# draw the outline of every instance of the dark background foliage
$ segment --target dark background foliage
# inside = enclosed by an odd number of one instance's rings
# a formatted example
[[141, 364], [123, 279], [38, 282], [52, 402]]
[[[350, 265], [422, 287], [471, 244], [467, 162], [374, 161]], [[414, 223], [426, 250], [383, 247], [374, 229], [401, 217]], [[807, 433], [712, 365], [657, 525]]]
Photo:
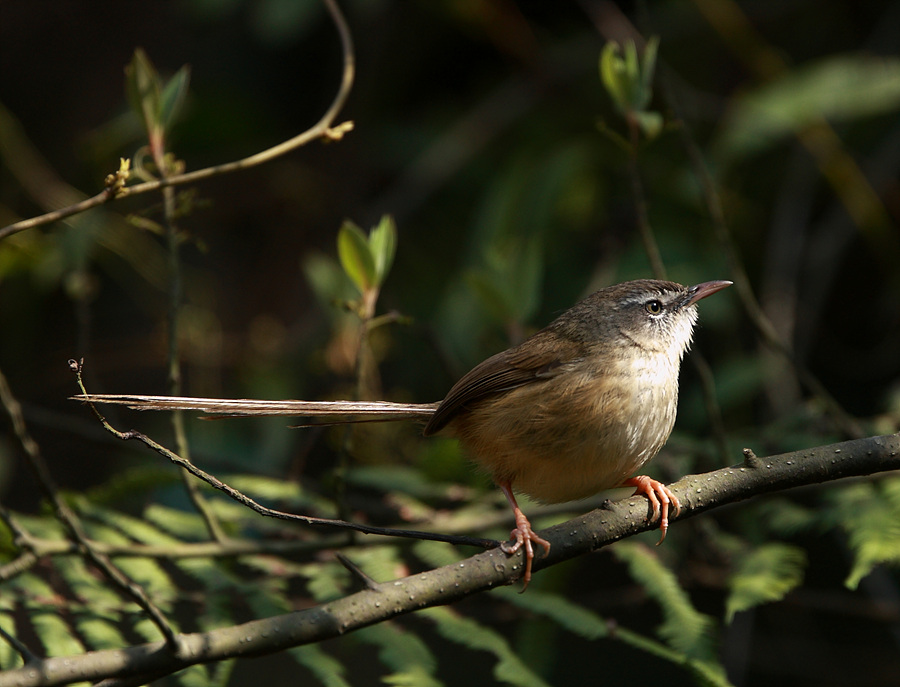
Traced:
[[[373, 341], [380, 377], [379, 398], [436, 401], [473, 364], [525, 335], [597, 287], [651, 273], [637, 234], [626, 151], [604, 129], [625, 130], [598, 78], [597, 61], [606, 38], [623, 37], [622, 21], [661, 39], [660, 70], [719, 186], [733, 238], [764, 308], [796, 355], [871, 432], [893, 431], [900, 403], [900, 311], [897, 171], [900, 155], [896, 91], [879, 98], [841, 90], [845, 81], [781, 95], [786, 112], [830, 97], [845, 113], [831, 120], [840, 150], [858, 163], [883, 204], [881, 220], [855, 222], [840, 199], [847, 180], [829, 183], [810, 149], [788, 132], [772, 139], [737, 122], [748, 101], [778, 77], [764, 65], [774, 55], [794, 77], [829, 60], [896, 55], [900, 46], [900, 3], [839, 0], [721, 3], [513, 2], [509, 0], [343, 2], [356, 45], [357, 81], [342, 117], [356, 126], [341, 143], [315, 143], [259, 168], [199, 183], [189, 216], [183, 217], [186, 305], [181, 319], [186, 391], [189, 395], [267, 398], [348, 398], [355, 387], [347, 318], [334, 303], [342, 287], [330, 286], [337, 230], [346, 217], [367, 228], [390, 212], [400, 231], [396, 262], [379, 301], [379, 312], [398, 311], [410, 321], [380, 329]], [[282, 0], [186, 0], [146, 3], [3, 0], [0, 11], [0, 226], [42, 212], [61, 194], [98, 192], [103, 178], [142, 144], [140, 128], [126, 109], [123, 68], [140, 45], [164, 75], [191, 65], [191, 97], [169, 145], [190, 170], [241, 157], [279, 142], [314, 124], [334, 96], [342, 59], [333, 25], [319, 3]], [[157, 199], [147, 194], [15, 236], [0, 246], [0, 363], [61, 485], [74, 491], [94, 487], [122, 469], [155, 462], [106, 439], [84, 410], [64, 399], [76, 390], [65, 360], [84, 356], [89, 389], [94, 392], [165, 393], [167, 274], [163, 242], [123, 219], [128, 212], [158, 219]], [[783, 602], [741, 615], [720, 637], [721, 657], [736, 685], [890, 685], [899, 681], [897, 576], [879, 568], [853, 593], [842, 586], [851, 564], [841, 532], [811, 528], [796, 537], [810, 555], [805, 584]], [[841, 435], [780, 359], [761, 345], [733, 292], [703, 302], [695, 344], [713, 368], [731, 454], [723, 458], [713, 445], [695, 371], [686, 364], [677, 433], [654, 469], [669, 478], [738, 462], [743, 445], [763, 454], [825, 443]], [[649, 216], [672, 279], [686, 283], [733, 277], [713, 229], [670, 102], [657, 95], [653, 104], [670, 122], [659, 138], [641, 146], [639, 162]], [[195, 457], [211, 470], [261, 473], [327, 485], [339, 434], [287, 429], [277, 420], [191, 423]], [[558, 631], [479, 597], [462, 604], [462, 610], [496, 626], [539, 660], [547, 681], [577, 684], [632, 677], [646, 656], [610, 645], [558, 639]], [[765, 511], [739, 508], [675, 527], [673, 565], [702, 611], [722, 615], [723, 550], [710, 542], [722, 529], [761, 541], [772, 536]], [[599, 554], [545, 575], [572, 598], [621, 624], [651, 632], [659, 617], [613, 556]], [[357, 457], [362, 464], [412, 464], [434, 478], [482, 485], [451, 446], [417, 440], [415, 425], [374, 430]], [[0, 434], [0, 498], [12, 509], [35, 510], [38, 496], [9, 439]], [[482, 683], [490, 673], [490, 656], [451, 655], [440, 659], [446, 684]], [[109, 413], [115, 419], [167, 437], [165, 418]], [[799, 505], [828, 510], [820, 489], [790, 495]], [[759, 44], [742, 44], [728, 19], [747, 21]], [[376, 684], [378, 679], [360, 672], [353, 684]], [[661, 662], [664, 682], [681, 684]], [[254, 679], [245, 665], [234, 677]]]

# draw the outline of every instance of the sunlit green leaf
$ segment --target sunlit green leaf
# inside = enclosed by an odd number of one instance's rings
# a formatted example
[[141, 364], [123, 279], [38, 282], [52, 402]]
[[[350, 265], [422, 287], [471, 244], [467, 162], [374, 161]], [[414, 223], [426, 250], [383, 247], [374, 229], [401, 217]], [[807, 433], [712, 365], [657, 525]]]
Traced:
[[377, 284], [377, 274], [375, 261], [366, 236], [360, 228], [348, 220], [344, 222], [339, 231], [338, 238], [338, 253], [341, 264], [345, 272], [351, 279], [362, 294]]
[[[623, 47], [613, 41], [607, 42], [601, 52], [600, 63], [601, 81], [620, 112], [640, 112], [645, 110], [652, 98], [652, 87], [659, 42], [659, 38], [655, 37], [649, 40], [644, 47], [643, 54], [639, 54], [634, 41], [628, 41]], [[646, 123], [651, 125], [651, 119]]]
[[79, 633], [88, 643], [93, 650], [113, 649], [127, 645], [127, 641], [120, 630], [111, 619], [98, 617], [93, 614], [89, 617], [84, 614], [76, 614], [74, 620]]
[[383, 284], [390, 270], [395, 256], [397, 239], [396, 232], [396, 225], [393, 218], [389, 215], [384, 215], [377, 226], [372, 229], [369, 236], [369, 244], [375, 264], [375, 269], [378, 287]]
[[602, 50], [599, 64], [601, 81], [615, 104], [620, 108], [622, 103], [628, 103], [628, 96], [624, 62], [620, 55], [620, 47], [615, 41], [609, 41], [604, 46]]
[[766, 83], [736, 98], [722, 129], [716, 148], [719, 156], [728, 161], [761, 152], [785, 137], [823, 118], [836, 123], [890, 112], [900, 107], [900, 57], [877, 57], [855, 54], [827, 58], [796, 67], [777, 79]]
[[[24, 664], [22, 658], [8, 642], [0, 642], [0, 665], [4, 669], [11, 669], [19, 667]], [[0, 627], [5, 632], [11, 636], [17, 636], [17, 632], [15, 620], [12, 612], [0, 612]]]
[[[846, 531], [850, 547], [855, 555], [853, 566], [845, 582], [848, 588], [855, 589], [862, 578], [869, 574], [876, 565], [885, 564], [900, 565], [900, 510], [892, 497], [885, 493], [881, 484], [862, 482], [832, 492], [830, 496], [832, 506], [826, 514], [832, 522]], [[892, 483], [897, 478], [885, 481]]]
[[628, 565], [631, 576], [642, 585], [646, 593], [658, 603], [663, 612], [664, 622], [657, 630], [659, 635], [671, 646], [689, 657], [710, 660], [714, 655], [711, 636], [714, 625], [712, 618], [697, 611], [671, 571], [664, 566], [657, 556], [644, 545], [631, 542], [620, 542], [613, 549], [616, 556]]
[[23, 608], [34, 631], [35, 635], [39, 638], [45, 649], [45, 653], [51, 655], [78, 655], [84, 652], [85, 647], [76, 634], [59, 613], [58, 609], [48, 606], [24, 603]]

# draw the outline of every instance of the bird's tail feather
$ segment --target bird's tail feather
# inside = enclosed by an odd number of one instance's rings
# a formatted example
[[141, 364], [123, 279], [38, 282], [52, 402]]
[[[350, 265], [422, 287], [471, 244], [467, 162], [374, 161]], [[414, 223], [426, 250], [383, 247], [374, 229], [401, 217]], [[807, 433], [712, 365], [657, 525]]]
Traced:
[[339, 423], [350, 422], [389, 421], [418, 418], [426, 419], [434, 413], [438, 403], [422, 404], [396, 403], [384, 401], [325, 401], [226, 399], [139, 395], [97, 394], [81, 394], [70, 398], [81, 402], [123, 405], [136, 410], [177, 410], [196, 411], [210, 415], [239, 417], [244, 416], [281, 416], [319, 418]]

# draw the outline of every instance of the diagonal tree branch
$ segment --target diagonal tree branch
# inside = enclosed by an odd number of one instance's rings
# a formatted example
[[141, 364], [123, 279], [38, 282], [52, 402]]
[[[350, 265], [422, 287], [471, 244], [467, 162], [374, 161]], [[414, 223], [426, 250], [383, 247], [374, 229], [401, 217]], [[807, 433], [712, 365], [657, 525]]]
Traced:
[[[169, 674], [193, 665], [232, 658], [264, 655], [346, 634], [397, 616], [448, 603], [515, 581], [521, 575], [522, 555], [508, 556], [496, 548], [441, 568], [388, 582], [373, 582], [370, 588], [315, 607], [208, 632], [180, 635], [182, 650], [178, 655], [166, 650], [163, 642], [36, 661], [24, 667], [0, 673], [0, 687], [38, 687], [105, 678]], [[845, 478], [900, 469], [900, 433], [855, 440], [762, 458], [746, 448], [744, 462], [709, 473], [687, 476], [670, 486], [683, 505], [678, 520], [763, 494]], [[549, 556], [535, 561], [535, 569], [541, 569], [587, 553], [654, 527], [647, 520], [647, 501], [641, 496], [617, 501], [539, 533], [553, 543]]]

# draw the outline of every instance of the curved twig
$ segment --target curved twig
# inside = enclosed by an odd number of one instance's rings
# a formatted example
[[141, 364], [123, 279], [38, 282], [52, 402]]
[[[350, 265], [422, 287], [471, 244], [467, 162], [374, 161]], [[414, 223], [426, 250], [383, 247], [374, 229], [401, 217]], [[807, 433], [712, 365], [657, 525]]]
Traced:
[[57, 221], [124, 197], [151, 192], [167, 187], [189, 184], [220, 175], [254, 167], [279, 157], [316, 139], [340, 140], [344, 134], [352, 130], [354, 124], [350, 121], [335, 125], [335, 120], [345, 104], [353, 85], [355, 74], [355, 59], [352, 38], [347, 23], [335, 0], [323, 0], [335, 24], [341, 41], [343, 56], [343, 71], [340, 87], [331, 105], [315, 125], [294, 137], [265, 150], [239, 160], [122, 188], [110, 186], [94, 196], [72, 205], [11, 224], [0, 229], [0, 240], [25, 230]]

